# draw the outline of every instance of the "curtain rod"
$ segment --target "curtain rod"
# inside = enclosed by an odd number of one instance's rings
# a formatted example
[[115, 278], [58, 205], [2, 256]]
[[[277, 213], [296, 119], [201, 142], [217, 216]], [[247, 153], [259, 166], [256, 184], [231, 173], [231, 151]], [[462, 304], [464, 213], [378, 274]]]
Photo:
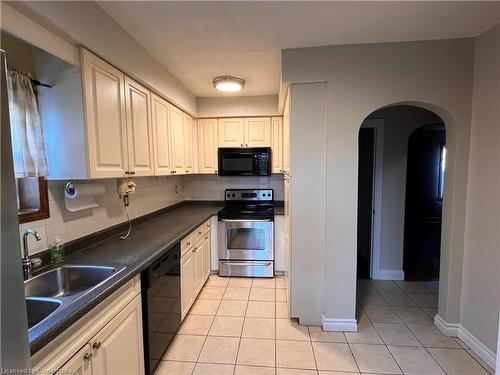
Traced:
[[31, 79], [32, 84], [36, 86], [41, 86], [45, 87], [52, 88], [52, 86], [41, 82], [37, 80], [33, 79]]

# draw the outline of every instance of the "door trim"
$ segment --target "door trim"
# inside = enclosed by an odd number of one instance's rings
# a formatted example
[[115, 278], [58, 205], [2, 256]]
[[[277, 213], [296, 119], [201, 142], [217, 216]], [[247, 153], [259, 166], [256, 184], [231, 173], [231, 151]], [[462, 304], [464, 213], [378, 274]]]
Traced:
[[373, 215], [372, 219], [370, 269], [370, 278], [375, 279], [384, 279], [385, 272], [380, 267], [381, 230], [382, 187], [383, 171], [384, 119], [366, 119], [361, 126], [367, 128], [373, 128], [375, 133], [374, 142], [373, 184], [372, 191], [372, 209]]

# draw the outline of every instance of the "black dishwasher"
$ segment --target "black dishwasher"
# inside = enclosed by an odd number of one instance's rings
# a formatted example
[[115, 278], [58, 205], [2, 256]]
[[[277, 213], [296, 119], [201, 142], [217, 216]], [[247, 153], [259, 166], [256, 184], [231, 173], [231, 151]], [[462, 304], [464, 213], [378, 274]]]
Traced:
[[180, 325], [181, 321], [180, 280], [180, 244], [178, 244], [141, 273], [144, 350], [145, 360], [145, 375], [153, 374], [163, 355], [171, 343]]

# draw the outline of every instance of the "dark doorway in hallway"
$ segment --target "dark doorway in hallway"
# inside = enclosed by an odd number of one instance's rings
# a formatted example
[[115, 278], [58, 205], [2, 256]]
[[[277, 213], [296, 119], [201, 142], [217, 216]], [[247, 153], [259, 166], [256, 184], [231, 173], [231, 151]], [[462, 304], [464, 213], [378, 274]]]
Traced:
[[357, 244], [357, 272], [358, 278], [370, 278], [371, 274], [372, 230], [373, 210], [373, 192], [375, 137], [375, 128], [365, 128], [361, 127], [359, 133], [359, 150], [358, 187], [358, 221]]
[[439, 279], [442, 209], [446, 152], [445, 139], [445, 127], [443, 123], [437, 123], [420, 127], [411, 134], [408, 141], [408, 149], [406, 179], [405, 217], [404, 247], [403, 254], [403, 268], [405, 280], [416, 281], [427, 281]]

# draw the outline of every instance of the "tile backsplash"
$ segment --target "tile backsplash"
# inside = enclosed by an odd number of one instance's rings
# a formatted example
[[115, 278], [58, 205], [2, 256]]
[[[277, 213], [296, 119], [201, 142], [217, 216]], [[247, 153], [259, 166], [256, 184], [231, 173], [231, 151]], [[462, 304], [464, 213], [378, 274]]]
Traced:
[[[283, 200], [283, 175], [273, 175], [269, 177], [221, 177], [214, 175], [190, 175], [181, 176], [139, 177], [135, 179], [137, 186], [135, 194], [130, 195], [130, 205], [126, 208], [132, 219], [185, 200], [224, 200], [224, 190], [228, 188], [270, 188], [274, 189], [276, 200]], [[117, 194], [116, 179], [103, 179], [92, 181], [104, 185], [106, 189], [105, 193], [97, 198], [100, 207], [75, 212], [71, 212], [66, 209], [64, 199], [64, 187], [67, 181], [48, 181], [50, 218], [46, 219], [20, 224], [21, 247], [23, 232], [29, 228], [36, 230], [41, 237], [41, 241], [35, 241], [33, 237], [29, 236], [29, 245], [30, 255], [45, 250], [52, 242], [56, 235], [64, 242], [70, 241], [126, 221], [122, 203]]]
[[184, 185], [184, 196], [186, 200], [224, 200], [224, 190], [230, 188], [238, 189], [251, 188], [274, 188], [275, 200], [284, 200], [284, 184], [283, 175], [279, 174], [274, 174], [268, 177], [255, 177], [251, 176], [239, 177], [222, 177], [215, 175], [201, 175], [195, 175], [185, 176]]
[[[117, 194], [116, 179], [104, 179], [93, 181], [105, 185], [106, 192], [97, 198], [100, 207], [75, 212], [71, 212], [66, 209], [64, 199], [64, 187], [67, 181], [48, 181], [50, 218], [46, 219], [20, 224], [21, 247], [22, 245], [22, 233], [29, 228], [35, 229], [41, 235], [41, 241], [36, 241], [31, 235], [29, 239], [30, 254], [34, 254], [48, 248], [55, 236], [59, 236], [63, 243], [81, 237], [122, 222], [126, 221], [123, 205]], [[137, 186], [135, 194], [130, 195], [130, 204], [127, 208], [130, 217], [134, 218], [169, 206], [184, 200], [183, 187], [184, 181], [182, 176], [162, 176], [160, 177], [140, 177], [135, 179]]]

